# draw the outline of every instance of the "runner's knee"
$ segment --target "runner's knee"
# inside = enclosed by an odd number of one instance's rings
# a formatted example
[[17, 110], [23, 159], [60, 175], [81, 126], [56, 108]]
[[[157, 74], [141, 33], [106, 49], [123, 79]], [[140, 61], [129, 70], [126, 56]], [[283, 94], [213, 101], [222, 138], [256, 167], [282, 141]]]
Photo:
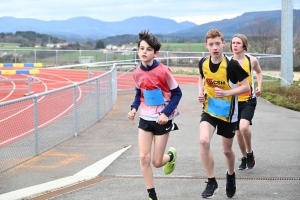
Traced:
[[150, 154], [140, 154], [140, 161], [141, 165], [145, 165], [150, 164], [150, 160], [151, 158]]

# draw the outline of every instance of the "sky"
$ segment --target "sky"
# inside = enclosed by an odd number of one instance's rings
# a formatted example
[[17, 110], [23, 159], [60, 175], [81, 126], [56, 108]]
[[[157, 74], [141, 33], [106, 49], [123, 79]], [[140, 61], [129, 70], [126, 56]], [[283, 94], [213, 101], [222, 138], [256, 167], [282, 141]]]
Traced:
[[266, 11], [275, 10], [281, 10], [282, 1], [291, 1], [294, 9], [300, 9], [300, 0], [221, 0], [207, 1], [209, 0], [150, 0], [146, 1], [136, 0], [0, 0], [1, 10], [0, 17], [8, 16], [18, 18], [30, 18], [48, 21], [53, 20], [64, 20], [76, 17], [84, 16], [108, 22], [122, 21], [132, 17], [145, 16], [151, 16], [163, 18], [172, 19], [178, 22], [189, 21], [198, 25], [214, 21], [218, 21], [224, 19], [231, 19], [241, 15], [246, 12]]

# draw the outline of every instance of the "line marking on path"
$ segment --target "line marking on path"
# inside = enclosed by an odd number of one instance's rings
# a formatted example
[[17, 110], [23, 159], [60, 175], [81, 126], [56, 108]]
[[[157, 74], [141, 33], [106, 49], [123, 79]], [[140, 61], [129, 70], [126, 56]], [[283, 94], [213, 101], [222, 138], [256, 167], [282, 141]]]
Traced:
[[89, 180], [94, 178], [100, 174], [115, 160], [123, 153], [131, 147], [131, 145], [128, 146], [123, 148], [124, 149], [119, 150], [104, 158], [91, 165], [80, 171], [72, 176], [70, 176], [52, 181], [37, 185], [25, 188], [10, 192], [0, 195], [0, 200], [21, 200], [25, 198], [28, 198], [40, 195], [47, 192], [60, 189], [64, 187], [70, 186], [84, 181]]

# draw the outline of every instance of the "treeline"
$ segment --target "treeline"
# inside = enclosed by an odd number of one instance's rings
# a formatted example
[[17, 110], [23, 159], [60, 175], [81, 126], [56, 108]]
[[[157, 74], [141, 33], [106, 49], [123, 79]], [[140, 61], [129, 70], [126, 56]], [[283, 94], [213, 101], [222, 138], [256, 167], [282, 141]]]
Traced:
[[51, 35], [37, 33], [33, 31], [17, 31], [14, 33], [7, 33], [1, 32], [0, 35], [0, 42], [9, 43], [16, 43], [20, 44], [20, 47], [35, 47], [36, 45], [45, 46], [49, 43], [49, 41], [54, 44], [66, 42], [65, 40], [62, 40], [56, 37], [50, 36]]

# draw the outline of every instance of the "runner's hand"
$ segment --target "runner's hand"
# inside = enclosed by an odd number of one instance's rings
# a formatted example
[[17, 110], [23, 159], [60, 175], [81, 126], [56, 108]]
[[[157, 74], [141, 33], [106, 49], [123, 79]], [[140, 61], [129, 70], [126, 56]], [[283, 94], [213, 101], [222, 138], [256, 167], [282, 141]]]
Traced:
[[255, 93], [257, 97], [260, 96], [261, 92], [261, 90], [258, 86], [255, 91]]
[[161, 113], [156, 122], [158, 124], [162, 125], [167, 123], [169, 119], [168, 118], [164, 113]]
[[201, 93], [198, 95], [198, 99], [200, 103], [204, 103], [205, 99], [205, 97], [203, 93]]
[[220, 88], [216, 87], [214, 88], [216, 97], [221, 98], [226, 96], [226, 92]]
[[136, 109], [132, 109], [128, 114], [128, 118], [131, 120], [135, 120], [134, 119], [136, 113]]

